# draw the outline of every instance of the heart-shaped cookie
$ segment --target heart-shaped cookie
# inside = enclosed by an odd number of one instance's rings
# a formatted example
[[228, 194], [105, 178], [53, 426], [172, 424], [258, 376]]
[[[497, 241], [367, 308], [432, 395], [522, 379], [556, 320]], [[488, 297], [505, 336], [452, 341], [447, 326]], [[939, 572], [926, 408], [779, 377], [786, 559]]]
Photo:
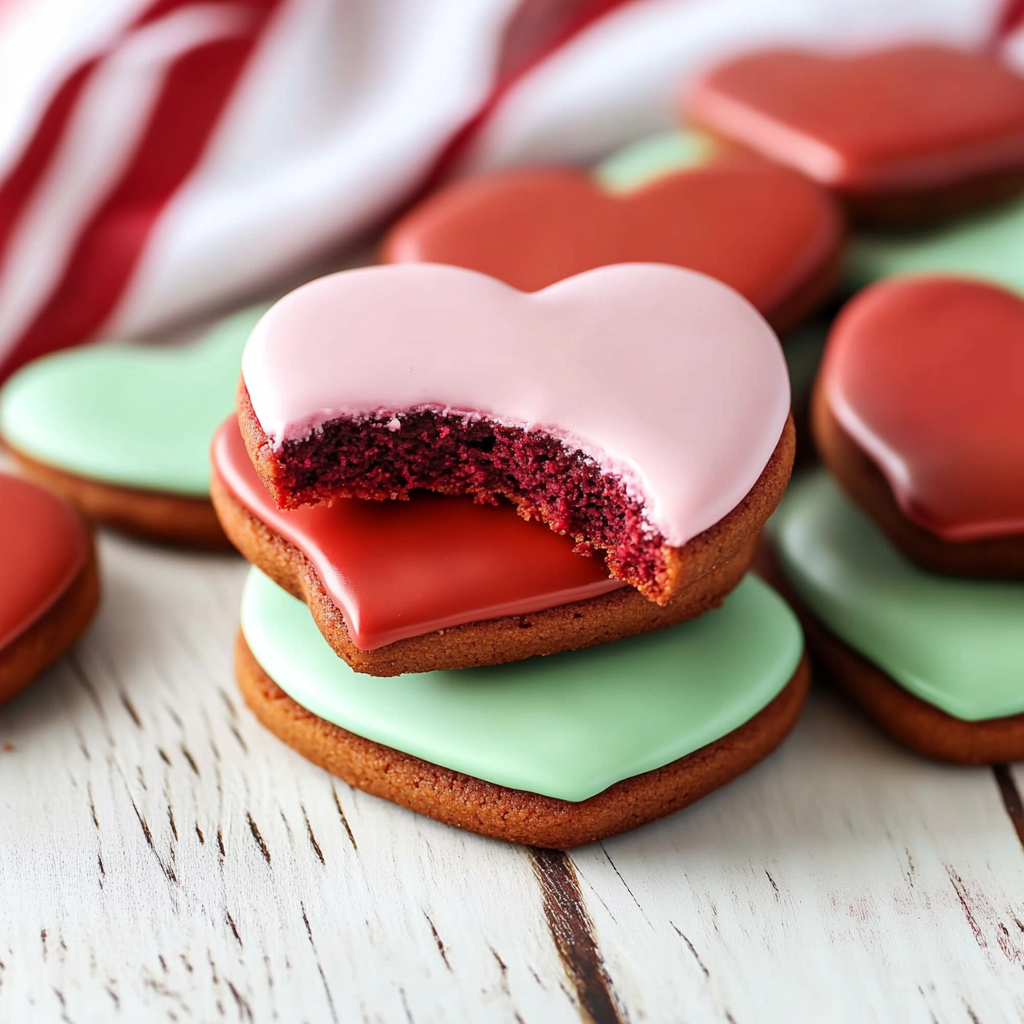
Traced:
[[[728, 287], [702, 274], [660, 264], [611, 265], [571, 278], [537, 293], [524, 293], [482, 274], [450, 266], [410, 264], [348, 271], [305, 285], [274, 306], [257, 325], [244, 352], [239, 424], [257, 471], [282, 508], [342, 497], [399, 498], [416, 488], [510, 498], [528, 515], [608, 553], [610, 571], [665, 603], [681, 584], [733, 555], [770, 512], [788, 478], [792, 449], [787, 372], [778, 340], [750, 304]], [[737, 529], [724, 549], [710, 537], [687, 549], [692, 540], [722, 526], [735, 509]]]
[[830, 197], [808, 180], [784, 169], [750, 161], [675, 172], [622, 195], [604, 190], [588, 174], [566, 169], [534, 169], [510, 172], [459, 182], [418, 206], [392, 229], [382, 250], [385, 263], [424, 262], [453, 264], [484, 272], [524, 291], [534, 291], [592, 268], [615, 263], [660, 262], [694, 269], [725, 282], [750, 300], [778, 330], [787, 329], [810, 314], [830, 292], [843, 235], [842, 219]]
[[359, 672], [380, 676], [494, 664], [603, 643], [676, 624], [717, 606], [744, 574], [754, 553], [754, 540], [737, 556], [709, 573], [663, 608], [609, 577], [603, 559], [574, 555], [572, 541], [517, 515], [511, 504], [483, 505], [465, 498], [419, 493], [406, 502], [375, 502], [341, 498], [330, 504], [280, 511], [257, 477], [233, 417], [222, 426], [212, 448], [212, 498], [225, 532], [244, 557], [308, 604], [319, 629], [336, 654]]
[[[890, 524], [862, 464], [865, 456], [883, 478], [900, 514], [951, 558], [967, 559], [959, 566], [931, 562], [894, 534], [893, 539], [913, 557], [944, 570], [1000, 573], [1000, 559], [971, 566], [971, 544], [1004, 541], [1024, 550], [1024, 529], [1024, 303], [1018, 296], [985, 283], [957, 278], [925, 277], [898, 279], [876, 285], [853, 300], [842, 313], [829, 339], [815, 397], [815, 424], [824, 457], [844, 485], [886, 529]], [[1016, 562], [1006, 549], [1005, 574], [1014, 575]]]
[[186, 344], [104, 344], [66, 351], [35, 361], [12, 376], [0, 390], [0, 433], [28, 473], [59, 492], [100, 522], [157, 539], [217, 547], [225, 543], [209, 502], [209, 445], [218, 426], [231, 410], [242, 350], [252, 328], [267, 306], [250, 308], [221, 321], [197, 341]]
[[99, 598], [91, 539], [82, 522], [67, 504], [49, 492], [28, 481], [0, 473], [0, 702], [10, 698], [59, 656], [79, 636], [92, 617]]
[[795, 50], [769, 50], [745, 55], [715, 67], [691, 87], [684, 101], [686, 115], [694, 124], [799, 170], [848, 198], [855, 212], [880, 222], [925, 221], [1005, 196], [1024, 188], [1024, 81], [986, 52], [971, 53], [937, 46], [915, 45], [876, 51], [854, 56], [828, 56]]

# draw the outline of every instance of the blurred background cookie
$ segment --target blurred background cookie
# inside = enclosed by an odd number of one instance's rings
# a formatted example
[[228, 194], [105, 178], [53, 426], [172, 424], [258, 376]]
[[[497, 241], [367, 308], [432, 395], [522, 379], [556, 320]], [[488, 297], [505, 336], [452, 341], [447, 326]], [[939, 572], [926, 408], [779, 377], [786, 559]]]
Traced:
[[53, 663], [79, 638], [91, 621], [99, 604], [99, 583], [92, 537], [76, 512], [57, 496], [29, 481], [0, 472], [0, 703], [8, 701]]

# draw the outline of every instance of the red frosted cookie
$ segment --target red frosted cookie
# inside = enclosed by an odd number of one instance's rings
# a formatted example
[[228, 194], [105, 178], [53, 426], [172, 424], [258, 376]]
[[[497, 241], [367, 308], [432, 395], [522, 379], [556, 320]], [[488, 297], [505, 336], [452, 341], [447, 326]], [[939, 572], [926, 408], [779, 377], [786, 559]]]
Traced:
[[258, 474], [281, 508], [297, 508], [343, 497], [404, 498], [417, 489], [512, 501], [525, 518], [537, 518], [588, 550], [604, 552], [609, 572], [663, 605], [742, 551], [777, 504], [790, 474], [794, 445], [787, 371], [777, 339], [756, 311], [730, 288], [704, 275], [660, 264], [617, 265], [593, 270], [535, 293], [523, 293], [487, 276], [447, 265], [411, 264], [350, 271], [321, 279], [291, 293], [262, 318], [245, 349], [239, 400], [239, 426]]
[[309, 606], [320, 631], [336, 653], [357, 671], [380, 676], [494, 664], [604, 643], [682, 622], [720, 604], [744, 575], [755, 549], [753, 539], [730, 560], [718, 565], [663, 607], [647, 600], [636, 591], [609, 577], [603, 559], [573, 554], [573, 541], [517, 516], [511, 504], [482, 505], [463, 498], [421, 493], [409, 501], [381, 503], [342, 498], [330, 504], [280, 511], [253, 469], [234, 417], [219, 430], [212, 448], [212, 497], [224, 530], [245, 558]]
[[887, 281], [864, 291], [844, 309], [831, 333], [813, 399], [813, 422], [820, 453], [851, 497], [865, 508], [908, 557], [939, 572], [991, 576], [1024, 576], [1024, 302], [1016, 295], [984, 283], [957, 278], [923, 277]]
[[659, 262], [691, 268], [722, 280], [750, 300], [778, 331], [787, 330], [808, 316], [826, 299], [834, 283], [844, 232], [842, 217], [830, 197], [811, 182], [780, 167], [748, 162], [693, 169], [671, 174], [626, 195], [606, 192], [586, 173], [565, 169], [534, 169], [507, 172], [460, 182], [426, 200], [396, 224], [384, 241], [383, 260], [390, 263], [419, 262], [446, 263], [481, 271], [524, 291], [534, 291], [589, 269], [614, 263]]
[[28, 481], [0, 473], [0, 703], [10, 699], [71, 646], [89, 624], [98, 605], [99, 593], [94, 551], [90, 534], [74, 511], [58, 497]]
[[990, 55], [919, 44], [846, 57], [827, 56], [794, 50], [762, 51], [735, 58], [712, 69], [691, 87], [684, 99], [685, 114], [692, 123], [799, 170], [839, 194], [857, 219], [884, 225], [923, 224], [1012, 195], [1024, 188], [1024, 81]]

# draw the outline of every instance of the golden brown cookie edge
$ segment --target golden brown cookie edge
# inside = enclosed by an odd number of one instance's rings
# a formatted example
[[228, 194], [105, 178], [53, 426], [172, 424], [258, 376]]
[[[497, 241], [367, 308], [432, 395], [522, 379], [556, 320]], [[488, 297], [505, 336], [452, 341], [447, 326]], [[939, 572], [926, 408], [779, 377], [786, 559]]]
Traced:
[[331, 648], [357, 672], [380, 676], [497, 664], [601, 644], [677, 624], [718, 606], [742, 579], [756, 550], [757, 536], [749, 537], [738, 552], [686, 587], [666, 606], [654, 604], [629, 587], [596, 597], [531, 613], [474, 622], [401, 640], [367, 652], [354, 646], [341, 612], [325, 589], [314, 565], [302, 552], [244, 507], [215, 472], [211, 482], [212, 499], [226, 534], [248, 561], [309, 607], [317, 626]]
[[224, 535], [210, 500], [125, 487], [76, 475], [35, 459], [9, 446], [9, 450], [26, 476], [69, 501], [94, 522], [131, 536], [170, 545], [209, 550], [231, 550], [231, 544]]
[[264, 726], [308, 760], [359, 789], [449, 825], [505, 841], [564, 850], [636, 828], [681, 809], [738, 777], [769, 755], [797, 723], [809, 686], [810, 672], [805, 654], [787, 686], [751, 720], [717, 741], [663, 767], [623, 781], [579, 804], [499, 786], [438, 766], [358, 736], [315, 716], [288, 697], [259, 665], [240, 631], [236, 643], [236, 677], [245, 701]]

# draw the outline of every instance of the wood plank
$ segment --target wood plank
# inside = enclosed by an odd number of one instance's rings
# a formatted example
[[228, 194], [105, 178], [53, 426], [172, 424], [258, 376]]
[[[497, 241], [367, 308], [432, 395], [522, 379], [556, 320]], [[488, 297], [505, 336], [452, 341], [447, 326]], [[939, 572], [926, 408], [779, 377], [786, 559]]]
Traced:
[[1024, 1018], [1024, 855], [1008, 809], [1020, 811], [1018, 768], [991, 771], [933, 766], [901, 752], [831, 696], [818, 696], [793, 740], [767, 764], [704, 803], [662, 823], [563, 856], [514, 848], [457, 832], [360, 794], [306, 763], [259, 727], [235, 694], [229, 662], [245, 565], [230, 556], [185, 555], [106, 536], [100, 542], [106, 601], [96, 627], [76, 652], [0, 715], [0, 1020], [211, 1020], [620, 1021], [886, 1021], [989, 1022]]
[[734, 785], [690, 810], [639, 832], [579, 850], [572, 854], [610, 978], [633, 1016], [652, 1020], [735, 1021], [1007, 1021], [1024, 1019], [1024, 855], [990, 768], [965, 769], [928, 763], [898, 749], [836, 696], [817, 694], [794, 737], [774, 758]]
[[230, 655], [244, 565], [234, 557], [183, 555], [105, 536], [101, 542], [105, 604], [94, 630], [76, 652], [0, 715], [0, 799], [2, 803], [0, 970], [0, 1020], [50, 1020], [346, 1020], [577, 1020], [576, 997], [550, 935], [528, 851], [457, 832], [354, 791], [299, 758], [256, 724], [233, 690]]

